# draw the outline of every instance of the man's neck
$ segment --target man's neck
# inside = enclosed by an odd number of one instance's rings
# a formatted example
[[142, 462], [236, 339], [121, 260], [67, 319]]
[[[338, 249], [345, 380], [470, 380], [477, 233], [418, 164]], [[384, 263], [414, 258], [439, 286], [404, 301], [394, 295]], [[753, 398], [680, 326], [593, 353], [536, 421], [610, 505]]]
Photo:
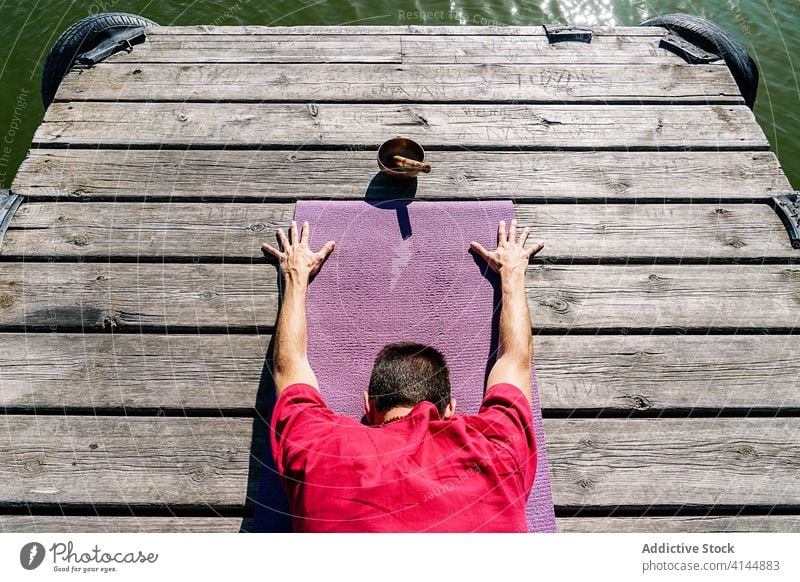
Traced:
[[382, 415], [378, 420], [378, 425], [386, 424], [388, 422], [407, 416], [413, 409], [412, 407], [396, 406], [386, 411]]

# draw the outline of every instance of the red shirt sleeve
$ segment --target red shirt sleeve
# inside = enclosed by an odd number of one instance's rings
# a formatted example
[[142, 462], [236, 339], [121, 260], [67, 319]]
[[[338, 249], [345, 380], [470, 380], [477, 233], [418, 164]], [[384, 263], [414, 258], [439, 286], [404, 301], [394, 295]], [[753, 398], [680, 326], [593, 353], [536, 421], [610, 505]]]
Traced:
[[472, 417], [474, 427], [497, 447], [511, 457], [523, 479], [523, 485], [527, 491], [532, 487], [535, 475], [537, 460], [537, 449], [531, 405], [520, 389], [513, 385], [502, 383], [491, 386], [486, 392], [478, 414]]
[[278, 397], [272, 414], [270, 435], [273, 455], [277, 471], [284, 476], [302, 473], [308, 453], [315, 442], [321, 442], [336, 426], [334, 413], [327, 406], [318, 390], [312, 386], [300, 383], [287, 386]]

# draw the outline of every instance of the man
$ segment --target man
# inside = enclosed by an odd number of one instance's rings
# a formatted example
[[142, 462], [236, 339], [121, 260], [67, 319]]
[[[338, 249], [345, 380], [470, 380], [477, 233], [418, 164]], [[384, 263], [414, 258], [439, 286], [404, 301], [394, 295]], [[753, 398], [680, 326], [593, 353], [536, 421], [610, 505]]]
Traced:
[[456, 415], [445, 360], [434, 348], [411, 343], [390, 344], [378, 355], [364, 399], [366, 425], [355, 419], [335, 415], [325, 404], [307, 357], [306, 291], [310, 280], [335, 247], [331, 240], [315, 253], [309, 248], [310, 226], [304, 222], [301, 232], [292, 221], [288, 238], [280, 228], [277, 233], [280, 249], [264, 244], [261, 249], [277, 258], [283, 280], [283, 300], [275, 331], [273, 370], [277, 398], [271, 422], [272, 452], [291, 504], [295, 531], [377, 531], [400, 532], [445, 531], [527, 531], [525, 506], [536, 472], [536, 446], [531, 413], [531, 322], [525, 294], [525, 273], [529, 258], [544, 247], [541, 242], [525, 248], [530, 231], [526, 227], [518, 237], [516, 220], [508, 228], [500, 221], [497, 250], [489, 251], [474, 241], [470, 247], [499, 275], [502, 301], [499, 322], [498, 357], [489, 374], [484, 399], [478, 415]]

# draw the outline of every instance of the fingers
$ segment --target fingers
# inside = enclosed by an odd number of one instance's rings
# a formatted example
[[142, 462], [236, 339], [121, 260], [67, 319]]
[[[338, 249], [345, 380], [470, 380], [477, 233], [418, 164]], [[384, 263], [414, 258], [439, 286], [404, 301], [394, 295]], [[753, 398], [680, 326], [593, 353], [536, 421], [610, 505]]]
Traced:
[[487, 261], [489, 260], [490, 254], [488, 250], [479, 243], [474, 241], [470, 243], [470, 248], [474, 250], [477, 254]]
[[267, 243], [263, 243], [261, 247], [262, 251], [268, 253], [273, 256], [277, 259], [280, 260], [282, 253], [277, 249]]
[[512, 243], [512, 244], [516, 243], [517, 238], [516, 240], [517, 220], [512, 218], [508, 235], [508, 242]]
[[333, 250], [335, 245], [334, 241], [328, 241], [313, 257], [314, 261], [310, 271], [310, 275], [313, 276], [319, 271], [322, 265]]
[[305, 221], [302, 227], [300, 243], [308, 247], [310, 235], [310, 226], [308, 222], [309, 221]]
[[321, 259], [325, 259], [334, 249], [335, 245], [335, 241], [328, 241], [320, 250], [317, 254]]
[[298, 236], [297, 221], [292, 220], [290, 224], [290, 237], [289, 242], [293, 245], [298, 243]]
[[530, 229], [529, 227], [525, 227], [522, 232], [520, 236], [519, 245], [524, 248], [530, 234]]
[[526, 256], [530, 258], [532, 256], [539, 252], [543, 247], [544, 249], [544, 243], [542, 242], [538, 242], [531, 246], [526, 252]]
[[498, 231], [498, 246], [502, 246], [507, 242], [507, 238], [505, 222], [501, 220], [499, 224]]
[[290, 244], [286, 237], [285, 233], [282, 229], [278, 229], [276, 233], [277, 239], [281, 246], [284, 251], [288, 250], [290, 248]]

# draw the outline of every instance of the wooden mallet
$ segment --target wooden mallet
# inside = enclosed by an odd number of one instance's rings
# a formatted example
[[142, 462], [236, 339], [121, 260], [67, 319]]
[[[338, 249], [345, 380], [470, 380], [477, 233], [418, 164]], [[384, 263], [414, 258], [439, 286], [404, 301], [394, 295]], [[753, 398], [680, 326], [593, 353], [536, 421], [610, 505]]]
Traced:
[[427, 173], [431, 173], [431, 165], [428, 163], [415, 160], [402, 156], [398, 155], [394, 155], [392, 158], [395, 163], [400, 167], [410, 169], [415, 169]]

